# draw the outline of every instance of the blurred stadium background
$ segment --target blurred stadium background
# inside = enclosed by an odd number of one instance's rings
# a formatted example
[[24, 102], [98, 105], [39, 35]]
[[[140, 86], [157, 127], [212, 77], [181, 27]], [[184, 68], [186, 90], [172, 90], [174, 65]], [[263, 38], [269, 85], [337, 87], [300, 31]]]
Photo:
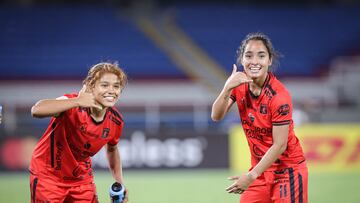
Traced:
[[[3, 108], [0, 132], [0, 202], [30, 202], [27, 168], [33, 148], [50, 119], [31, 119], [30, 108], [37, 100], [44, 98], [54, 98], [66, 93], [78, 91], [89, 67], [101, 61], [118, 61], [131, 78], [118, 105], [127, 125], [119, 145], [122, 154], [126, 184], [130, 191], [130, 201], [134, 203], [183, 203], [238, 202], [239, 196], [225, 194], [228, 176], [244, 172], [248, 166], [247, 145], [241, 131], [237, 110], [233, 109], [223, 122], [215, 123], [210, 120], [211, 105], [221, 88], [235, 60], [235, 52], [246, 33], [260, 31], [269, 35], [275, 47], [283, 56], [275, 73], [285, 84], [291, 92], [295, 106], [294, 115], [296, 131], [302, 142], [309, 163], [309, 202], [339, 202], [360, 203], [359, 185], [360, 175], [360, 5], [357, 0], [310, 0], [298, 1], [272, 0], [241, 0], [204, 1], [198, 0], [106, 0], [1, 0], [0, 6], [0, 104]], [[102, 151], [93, 158], [98, 192], [101, 202], [109, 202], [108, 187], [112, 182]]]

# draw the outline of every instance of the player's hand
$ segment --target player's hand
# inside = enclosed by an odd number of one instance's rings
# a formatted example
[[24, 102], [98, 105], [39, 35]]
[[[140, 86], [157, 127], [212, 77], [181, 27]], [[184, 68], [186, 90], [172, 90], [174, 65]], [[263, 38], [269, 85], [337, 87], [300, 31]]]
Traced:
[[125, 188], [125, 196], [123, 201], [121, 202], [124, 203], [128, 203], [129, 202], [129, 198], [128, 197], [129, 193], [127, 188]]
[[242, 194], [250, 185], [254, 180], [249, 177], [248, 175], [244, 174], [245, 175], [238, 176], [234, 176], [227, 178], [230, 180], [236, 181], [234, 183], [227, 188], [226, 189], [227, 192], [229, 193]]
[[101, 106], [97, 103], [93, 94], [89, 88], [85, 85], [84, 84], [82, 88], [79, 92], [79, 94], [77, 98], [79, 103], [79, 106], [82, 107], [92, 107], [96, 108], [100, 110], [102, 110], [102, 106]]
[[239, 72], [237, 71], [237, 67], [234, 63], [232, 73], [227, 80], [225, 84], [225, 88], [229, 90], [231, 90], [236, 87], [243, 83], [249, 83], [254, 81], [248, 77], [244, 72]]

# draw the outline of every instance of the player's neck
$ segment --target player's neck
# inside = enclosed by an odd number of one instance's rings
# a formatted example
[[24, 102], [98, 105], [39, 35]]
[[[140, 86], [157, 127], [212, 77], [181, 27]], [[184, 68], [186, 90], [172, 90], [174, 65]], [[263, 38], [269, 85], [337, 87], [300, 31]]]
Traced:
[[268, 73], [267, 73], [263, 76], [255, 79], [254, 78], [252, 83], [248, 83], [250, 84], [249, 88], [252, 93], [256, 96], [259, 96], [261, 93], [262, 88], [265, 82], [267, 77], [268, 77]]
[[95, 121], [99, 122], [103, 120], [107, 110], [107, 108], [102, 108], [104, 109], [100, 110], [96, 108], [90, 108], [90, 115]]

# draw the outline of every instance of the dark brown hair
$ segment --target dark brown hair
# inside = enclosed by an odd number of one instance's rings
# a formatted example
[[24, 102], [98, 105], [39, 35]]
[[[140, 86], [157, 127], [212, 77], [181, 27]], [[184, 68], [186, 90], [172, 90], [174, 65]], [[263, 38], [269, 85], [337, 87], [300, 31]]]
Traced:
[[262, 41], [262, 42], [267, 49], [268, 53], [269, 53], [269, 57], [272, 61], [272, 65], [269, 67], [269, 71], [271, 71], [279, 65], [279, 61], [278, 60], [281, 56], [281, 54], [275, 50], [269, 37], [266, 35], [262, 33], [258, 32], [254, 33], [249, 33], [244, 39], [239, 47], [237, 51], [236, 63], [239, 67], [241, 65], [241, 61], [244, 53], [245, 48], [249, 41], [254, 40]]

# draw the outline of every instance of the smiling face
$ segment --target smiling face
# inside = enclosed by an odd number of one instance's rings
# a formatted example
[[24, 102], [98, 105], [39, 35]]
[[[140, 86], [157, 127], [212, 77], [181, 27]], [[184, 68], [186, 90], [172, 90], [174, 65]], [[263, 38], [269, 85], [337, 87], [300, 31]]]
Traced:
[[106, 72], [96, 81], [93, 87], [93, 95], [95, 96], [95, 100], [101, 105], [104, 107], [102, 108], [110, 107], [114, 106], [118, 99], [119, 99], [121, 92], [122, 89], [119, 77], [113, 73]]
[[244, 68], [244, 70], [247, 76], [254, 80], [260, 79], [265, 79], [267, 75], [267, 73], [272, 62], [272, 60], [266, 47], [262, 41], [260, 40], [249, 40], [244, 49], [243, 56], [242, 54], [241, 62]]

